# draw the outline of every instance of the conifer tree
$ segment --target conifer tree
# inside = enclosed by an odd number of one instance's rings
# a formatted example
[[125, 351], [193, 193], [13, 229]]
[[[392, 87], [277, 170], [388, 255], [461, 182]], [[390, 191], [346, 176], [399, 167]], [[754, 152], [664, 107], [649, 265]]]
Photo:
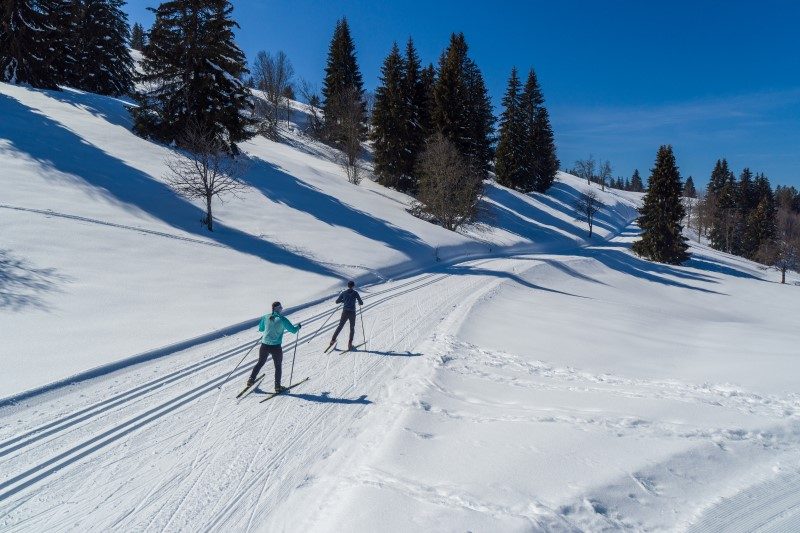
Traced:
[[431, 89], [433, 80], [428, 81], [425, 74], [421, 68], [421, 64], [413, 40], [409, 38], [406, 45], [405, 58], [405, 76], [403, 84], [404, 96], [408, 110], [406, 117], [407, 124], [404, 129], [406, 153], [403, 163], [403, 174], [406, 178], [407, 184], [401, 184], [401, 189], [412, 193], [416, 191], [418, 181], [415, 170], [418, 159], [424, 148], [425, 140], [430, 128], [429, 94]]
[[130, 93], [133, 87], [133, 61], [127, 46], [128, 38], [127, 16], [122, 9], [125, 0], [75, 0], [73, 4], [73, 17], [71, 26], [70, 53], [67, 61], [72, 64], [66, 74], [68, 85], [90, 92], [116, 96]]
[[630, 186], [629, 190], [633, 192], [644, 192], [644, 186], [638, 169], [635, 169], [631, 177]]
[[697, 198], [697, 193], [692, 176], [689, 176], [686, 181], [684, 185], [683, 192], [683, 196], [690, 198]]
[[420, 91], [424, 96], [423, 102], [420, 115], [420, 123], [423, 134], [423, 139], [426, 139], [434, 133], [433, 122], [433, 114], [435, 106], [435, 101], [434, 90], [436, 83], [437, 76], [436, 69], [432, 63], [422, 69], [420, 75]]
[[710, 232], [711, 247], [731, 253], [735, 251], [736, 222], [739, 215], [737, 205], [737, 192], [736, 179], [734, 174], [729, 168], [725, 158], [717, 161], [711, 175], [708, 190], [712, 208], [712, 218]]
[[[342, 124], [356, 122], [365, 125], [366, 119], [366, 105], [363, 98], [364, 93], [362, 76], [359, 69], [356, 58], [355, 47], [346, 17], [337, 21], [333, 36], [330, 44], [322, 90], [325, 137], [331, 142], [338, 144], [344, 142], [344, 134]], [[361, 112], [359, 117], [344, 116], [360, 108]], [[354, 98], [360, 99], [360, 106], [354, 106], [350, 100]], [[362, 127], [362, 135], [366, 135], [366, 128]]]
[[487, 178], [494, 157], [494, 151], [493, 147], [494, 141], [493, 133], [495, 120], [493, 114], [491, 100], [482, 74], [476, 63], [468, 58], [466, 72], [467, 98], [466, 100], [470, 148], [468, 152], [468, 161], [478, 169], [480, 177]]
[[504, 186], [524, 191], [528, 191], [526, 180], [525, 152], [527, 148], [526, 126], [520, 103], [520, 94], [521, 84], [517, 74], [517, 68], [513, 67], [509, 78], [507, 89], [502, 101], [504, 109], [500, 117], [499, 139], [496, 152], [495, 171], [498, 183]]
[[534, 69], [530, 69], [521, 98], [521, 106], [526, 126], [527, 144], [525, 152], [527, 175], [526, 179], [528, 183], [526, 190], [534, 190], [538, 192], [544, 192], [552, 185], [559, 167], [559, 162], [556, 156], [554, 138], [547, 111], [544, 105], [544, 97], [537, 79]]
[[238, 26], [231, 18], [232, 6], [228, 0], [169, 0], [153, 10], [156, 16], [144, 53], [142, 82], [148, 87], [135, 96], [140, 106], [133, 111], [137, 133], [169, 143], [178, 141], [191, 124], [199, 124], [203, 130], [220, 139], [231, 152], [237, 153], [236, 144], [253, 136], [251, 114], [242, 112], [253, 108], [249, 94], [240, 79], [247, 71], [244, 55], [233, 40], [233, 28]]
[[410, 107], [405, 85], [405, 63], [395, 42], [381, 69], [380, 85], [375, 92], [375, 99], [372, 117], [372, 136], [374, 151], [374, 167], [380, 183], [386, 186], [399, 188], [401, 182], [407, 169], [407, 154], [408, 130], [411, 121], [409, 117]]
[[25, 0], [5, 0], [0, 7], [0, 81], [16, 84], [27, 84], [41, 88], [57, 89], [61, 78], [61, 72], [54, 60], [56, 56], [51, 50], [55, 35], [49, 20], [55, 12], [47, 1]]
[[688, 259], [688, 246], [682, 232], [681, 222], [686, 214], [681, 200], [682, 184], [671, 145], [662, 145], [658, 151], [655, 164], [648, 182], [648, 188], [638, 222], [642, 230], [642, 238], [633, 244], [632, 250], [639, 255], [654, 261], [671, 264], [679, 264]]
[[143, 51], [145, 44], [145, 34], [144, 29], [141, 24], [137, 22], [132, 26], [131, 31], [131, 36], [130, 40], [131, 44], [131, 48], [138, 51]]

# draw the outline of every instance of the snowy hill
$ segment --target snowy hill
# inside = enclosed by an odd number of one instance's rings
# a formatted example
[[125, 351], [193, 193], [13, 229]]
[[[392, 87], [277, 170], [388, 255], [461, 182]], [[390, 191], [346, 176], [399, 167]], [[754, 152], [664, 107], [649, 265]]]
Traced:
[[[493, 220], [486, 226], [462, 236], [415, 218], [407, 212], [411, 198], [366, 180], [359, 187], [347, 183], [331, 149], [307, 139], [293, 126], [282, 144], [258, 138], [242, 146], [248, 155], [247, 193], [215, 206], [216, 230], [212, 234], [201, 227], [202, 206], [178, 197], [164, 183], [166, 147], [140, 139], [130, 132], [131, 120], [122, 100], [69, 90], [49, 93], [0, 83], [0, 162], [3, 196], [0, 206], [0, 227], [4, 227], [2, 248], [25, 269], [46, 269], [41, 288], [18, 286], [3, 312], [4, 326], [17, 333], [0, 348], [0, 361], [4, 364], [24, 353], [28, 363], [17, 373], [0, 378], [0, 399], [105, 364], [256, 318], [277, 298], [290, 308], [334, 293], [344, 279], [372, 282], [420, 269], [437, 262], [505, 252], [543, 250], [579, 245], [587, 232], [569, 207], [581, 185], [574, 177], [562, 175], [551, 196], [528, 197], [492, 184], [487, 199]], [[611, 208], [597, 223], [600, 236], [611, 235], [633, 217], [633, 200], [611, 191], [603, 196]]]
[[[797, 377], [798, 286], [775, 284], [776, 275], [751, 262], [693, 244], [687, 265], [671, 266], [647, 262], [630, 253], [637, 196], [613, 191], [600, 194], [610, 209], [597, 221], [597, 237], [589, 242], [570, 205], [585, 184], [562, 173], [551, 195], [525, 196], [489, 183], [486, 204], [493, 216], [481, 227], [456, 235], [408, 215], [408, 197], [366, 181], [357, 187], [347, 183], [328, 149], [291, 130], [281, 144], [259, 139], [244, 145], [250, 161], [248, 193], [217, 208], [219, 232], [201, 229], [199, 205], [178, 198], [163, 184], [163, 161], [170, 150], [131, 135], [123, 101], [70, 91], [51, 93], [0, 84], [2, 327], [0, 398], [175, 342], [206, 336], [72, 385], [57, 387], [0, 406], [0, 528], [4, 531], [401, 531], [798, 530], [800, 517], [800, 400]], [[290, 319], [304, 323], [299, 338], [286, 335], [284, 379], [311, 378], [291, 393], [263, 403], [268, 386], [237, 403], [235, 397], [254, 363], [252, 321], [275, 298], [294, 308]], [[336, 309], [329, 298], [349, 276], [365, 284], [363, 321], [366, 346], [356, 352], [322, 354], [335, 325], [326, 320]]]

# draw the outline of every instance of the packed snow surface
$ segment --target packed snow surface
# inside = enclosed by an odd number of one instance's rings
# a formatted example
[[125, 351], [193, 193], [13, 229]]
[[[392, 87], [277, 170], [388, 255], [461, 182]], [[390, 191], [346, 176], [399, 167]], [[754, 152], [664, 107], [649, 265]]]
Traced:
[[[302, 113], [280, 143], [258, 139], [246, 144], [249, 191], [216, 206], [218, 230], [210, 234], [199, 225], [202, 209], [172, 194], [162, 180], [168, 148], [131, 136], [124, 102], [68, 90], [57, 94], [0, 84], [0, 155], [2, 188], [0, 261], [1, 397], [9, 397], [139, 353], [223, 329], [227, 332], [148, 359], [0, 406], [0, 531], [396, 531], [797, 530], [800, 526], [800, 400], [797, 377], [798, 278], [780, 286], [775, 273], [695, 243], [691, 260], [681, 267], [650, 263], [632, 255], [636, 196], [616, 191], [600, 193], [607, 206], [590, 241], [570, 205], [586, 184], [563, 173], [549, 195], [521, 195], [489, 182], [485, 206], [492, 215], [482, 227], [454, 234], [410, 216], [409, 198], [365, 180], [359, 187], [347, 183], [329, 150], [301, 135]], [[255, 360], [255, 319], [276, 298], [292, 309], [290, 319], [304, 324], [298, 337], [285, 336], [284, 383], [311, 377], [291, 393], [263, 403], [273, 373], [268, 361], [264, 386], [238, 403], [235, 398]], [[354, 352], [323, 354], [335, 323], [334, 294], [350, 276], [360, 281], [366, 346]]]

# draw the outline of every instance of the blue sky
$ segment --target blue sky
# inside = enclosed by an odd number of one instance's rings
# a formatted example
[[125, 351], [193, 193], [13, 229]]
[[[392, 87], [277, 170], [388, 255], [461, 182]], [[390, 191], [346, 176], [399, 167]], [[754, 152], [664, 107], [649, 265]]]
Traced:
[[[424, 62], [435, 62], [453, 31], [464, 31], [471, 54], [482, 70], [499, 115], [499, 104], [511, 67], [536, 69], [551, 115], [562, 167], [590, 154], [611, 161], [615, 175], [629, 176], [636, 167], [647, 177], [659, 144], [672, 144], [683, 176], [693, 175], [698, 184], [705, 184], [717, 158], [726, 157], [738, 174], [744, 166], [766, 173], [773, 183], [800, 186], [800, 3], [792, 1], [665, 2], [629, 1], [509, 1], [481, 2], [440, 0], [400, 2], [299, 0], [289, 1], [234, 0], [234, 16], [241, 26], [236, 39], [250, 60], [258, 50], [284, 50], [293, 62], [297, 75], [320, 85], [328, 46], [336, 19], [347, 16], [356, 44], [359, 63], [368, 89], [375, 88], [381, 63], [395, 40], [402, 43], [412, 35]], [[131, 18], [149, 28], [154, 18], [145, 8], [159, 3], [152, 0], [131, 0], [126, 8]]]

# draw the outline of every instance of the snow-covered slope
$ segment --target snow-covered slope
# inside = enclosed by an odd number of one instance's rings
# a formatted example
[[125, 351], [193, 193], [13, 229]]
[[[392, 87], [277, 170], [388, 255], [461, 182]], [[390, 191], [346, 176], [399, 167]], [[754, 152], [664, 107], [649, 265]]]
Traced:
[[[358, 187], [347, 183], [331, 149], [307, 139], [294, 123], [281, 143], [258, 138], [242, 146], [248, 155], [247, 192], [215, 206], [216, 229], [212, 234], [201, 227], [202, 204], [177, 197], [164, 183], [165, 164], [171, 149], [133, 136], [125, 101], [75, 91], [51, 92], [0, 84], [0, 222], [3, 260], [18, 265], [5, 267], [2, 276], [19, 278], [17, 283], [3, 281], [0, 317], [6, 335], [0, 349], [0, 364], [16, 370], [0, 376], [0, 399], [103, 365], [253, 319], [279, 298], [289, 308], [332, 294], [347, 277], [370, 283], [448, 260], [515, 251], [547, 250], [580, 245], [586, 233], [585, 224], [576, 221], [570, 204], [582, 185], [576, 178], [562, 174], [551, 195], [526, 196], [489, 183], [487, 200], [492, 218], [486, 225], [459, 235], [415, 218], [407, 212], [411, 198], [366, 180]], [[610, 191], [602, 196], [610, 208], [598, 222], [597, 233], [608, 237], [633, 216], [634, 199]], [[303, 123], [302, 104], [294, 116]]]

